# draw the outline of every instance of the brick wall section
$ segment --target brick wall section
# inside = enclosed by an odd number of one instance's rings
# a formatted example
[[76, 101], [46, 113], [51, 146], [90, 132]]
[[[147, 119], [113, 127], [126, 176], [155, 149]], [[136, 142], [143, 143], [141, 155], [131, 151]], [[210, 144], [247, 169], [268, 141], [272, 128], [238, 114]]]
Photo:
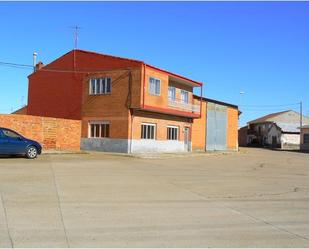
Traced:
[[191, 133], [191, 126], [192, 124], [188, 118], [177, 117], [168, 115], [151, 113], [144, 112], [140, 111], [135, 113], [133, 118], [132, 137], [133, 139], [137, 139], [137, 140], [141, 139], [141, 127], [142, 123], [149, 123], [156, 124], [156, 140], [167, 140], [167, 126], [169, 125], [174, 126], [178, 126], [179, 128], [179, 141], [183, 141], [184, 139], [184, 127], [189, 127]]
[[227, 138], [227, 145], [228, 149], [230, 149], [234, 150], [238, 149], [238, 109], [234, 108], [228, 107], [228, 119]]
[[0, 115], [0, 127], [8, 128], [14, 130], [22, 135], [27, 138], [37, 141], [42, 145], [44, 150], [62, 150], [79, 151], [80, 149], [81, 126], [81, 122], [78, 120], [61, 119], [44, 117], [25, 115], [9, 114]]
[[[84, 138], [88, 137], [88, 127], [89, 121], [108, 121], [110, 124], [110, 138], [128, 139], [129, 127], [129, 106], [136, 105], [136, 103], [130, 103], [129, 90], [129, 72], [126, 70], [116, 70], [108, 72], [94, 75], [88, 77], [109, 77], [112, 79], [111, 92], [110, 94], [98, 95], [89, 95], [89, 78], [85, 78], [83, 85], [82, 114], [82, 137]], [[131, 75], [132, 91], [131, 101], [134, 101], [140, 93], [137, 85], [140, 85], [141, 77], [141, 69], [131, 69]]]
[[[203, 101], [202, 102], [202, 107], [201, 118], [195, 119], [194, 120], [192, 127], [192, 149], [195, 150], [205, 151], [206, 143], [206, 124], [207, 126], [206, 120], [207, 102]], [[199, 101], [194, 101], [199, 104], [201, 102]]]

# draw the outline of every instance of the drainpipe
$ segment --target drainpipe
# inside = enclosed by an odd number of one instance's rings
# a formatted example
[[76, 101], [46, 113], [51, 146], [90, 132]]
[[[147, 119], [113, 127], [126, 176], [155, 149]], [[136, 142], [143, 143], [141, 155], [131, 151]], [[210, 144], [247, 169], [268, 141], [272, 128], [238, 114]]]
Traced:
[[142, 64], [144, 65], [144, 70], [143, 85], [143, 108], [144, 110], [145, 102], [145, 89], [146, 75], [146, 64]]
[[130, 140], [130, 149], [129, 153], [132, 154], [132, 146], [133, 132], [133, 124], [134, 114], [132, 109], [130, 109], [131, 119], [131, 125]]
[[201, 89], [200, 94], [201, 92], [200, 101], [200, 118], [202, 118], [202, 105], [203, 91], [203, 85], [201, 85]]

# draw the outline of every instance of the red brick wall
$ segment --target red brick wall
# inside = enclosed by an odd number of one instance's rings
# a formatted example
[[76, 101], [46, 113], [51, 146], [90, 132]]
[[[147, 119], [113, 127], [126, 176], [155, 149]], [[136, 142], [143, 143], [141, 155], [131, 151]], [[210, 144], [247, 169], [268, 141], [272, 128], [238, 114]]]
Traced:
[[[29, 76], [28, 105], [27, 115], [32, 115], [50, 117], [74, 119], [82, 119], [83, 81], [91, 75], [109, 70], [109, 73], [119, 69], [136, 68], [141, 68], [141, 62], [134, 61], [111, 56], [106, 56], [86, 51], [76, 50], [75, 52], [71, 51]], [[138, 87], [134, 85], [132, 91], [139, 100], [140, 98], [140, 83]], [[77, 73], [73, 73], [74, 69]], [[139, 70], [139, 78], [141, 73]], [[127, 89], [127, 86], [123, 87]]]
[[8, 128], [14, 130], [27, 138], [37, 141], [43, 146], [43, 149], [48, 150], [52, 149], [61, 150], [69, 150], [76, 151], [80, 150], [81, 126], [81, 121], [77, 120], [61, 119], [44, 117], [24, 115], [10, 114], [0, 115], [0, 127]]

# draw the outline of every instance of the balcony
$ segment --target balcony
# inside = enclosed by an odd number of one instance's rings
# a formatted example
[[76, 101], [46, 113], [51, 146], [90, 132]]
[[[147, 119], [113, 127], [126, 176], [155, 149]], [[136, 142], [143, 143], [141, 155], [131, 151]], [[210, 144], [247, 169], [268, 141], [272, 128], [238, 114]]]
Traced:
[[177, 99], [173, 99], [169, 98], [168, 101], [168, 106], [178, 110], [192, 113], [197, 114], [201, 113], [200, 112], [200, 105], [191, 104], [189, 103], [185, 103], [182, 101]]

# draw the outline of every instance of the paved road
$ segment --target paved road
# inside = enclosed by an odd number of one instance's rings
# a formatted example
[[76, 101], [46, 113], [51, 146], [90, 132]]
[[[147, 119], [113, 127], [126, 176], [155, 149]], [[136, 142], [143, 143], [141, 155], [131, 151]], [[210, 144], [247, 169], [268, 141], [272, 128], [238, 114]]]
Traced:
[[238, 153], [225, 155], [198, 155], [187, 157], [156, 159], [142, 159], [101, 154], [79, 155], [44, 155], [36, 160], [27, 160], [20, 158], [0, 158], [0, 247], [191, 247], [309, 247], [309, 154], [250, 149]]

